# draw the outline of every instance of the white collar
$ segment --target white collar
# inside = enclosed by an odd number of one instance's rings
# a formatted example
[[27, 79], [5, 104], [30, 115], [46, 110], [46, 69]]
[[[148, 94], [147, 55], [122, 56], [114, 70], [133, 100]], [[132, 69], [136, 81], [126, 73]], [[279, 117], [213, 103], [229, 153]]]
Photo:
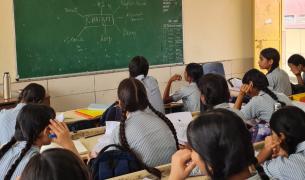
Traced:
[[146, 77], [142, 74], [140, 75], [139, 75], [136, 77], [134, 78], [137, 79], [141, 81]]

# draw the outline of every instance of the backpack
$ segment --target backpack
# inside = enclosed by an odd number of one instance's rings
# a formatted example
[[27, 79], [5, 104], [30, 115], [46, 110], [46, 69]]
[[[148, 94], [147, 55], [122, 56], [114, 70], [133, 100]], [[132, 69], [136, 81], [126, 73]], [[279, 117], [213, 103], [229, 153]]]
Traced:
[[254, 125], [251, 129], [250, 127], [251, 138], [252, 136], [252, 141], [253, 143], [263, 141], [267, 136], [271, 135], [270, 124], [263, 120], [261, 120], [258, 124]]
[[[141, 170], [145, 169], [144, 168], [135, 155], [131, 153], [125, 148], [119, 145], [113, 144], [112, 144], [103, 148], [98, 155], [97, 158], [93, 159], [89, 162], [89, 165], [91, 172], [93, 180], [102, 180], [130, 173]], [[117, 149], [113, 150], [105, 151], [108, 149], [112, 147], [114, 147]]]
[[106, 121], [121, 121], [122, 112], [121, 108], [117, 106], [118, 102], [114, 102], [111, 106], [109, 106], [105, 112], [103, 114], [99, 121], [101, 126], [105, 126], [106, 125]]

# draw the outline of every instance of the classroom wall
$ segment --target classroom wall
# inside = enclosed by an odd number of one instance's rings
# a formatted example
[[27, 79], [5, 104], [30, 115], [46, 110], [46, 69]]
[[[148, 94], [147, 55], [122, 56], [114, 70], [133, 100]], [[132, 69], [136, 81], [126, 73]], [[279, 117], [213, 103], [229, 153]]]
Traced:
[[286, 29], [284, 33], [283, 32], [284, 38], [284, 42], [283, 49], [285, 49], [283, 56], [283, 62], [282, 67], [284, 67], [287, 73], [291, 76], [291, 80], [295, 82], [297, 82], [296, 78], [295, 77], [288, 66], [287, 61], [290, 56], [294, 54], [300, 54], [304, 56], [305, 58], [305, 29]]
[[[223, 62], [227, 78], [234, 77], [242, 77], [245, 71], [252, 68], [253, 60], [253, 37], [252, 0], [183, 0], [184, 46], [185, 62], [197, 62], [218, 61]], [[91, 103], [112, 103], [116, 98], [116, 89], [120, 81], [128, 76], [128, 72], [118, 72], [114, 73], [84, 76], [34, 81], [41, 84], [47, 89], [51, 99], [51, 105], [58, 111], [62, 111], [89, 106], [87, 105]], [[15, 59], [16, 59], [12, 4], [12, 0], [0, 0], [0, 73], [7, 71], [11, 72], [13, 78], [16, 74]], [[185, 66], [174, 66], [168, 67], [151, 69], [149, 74], [157, 78], [162, 93], [170, 76], [177, 73], [182, 74]], [[16, 95], [16, 91], [31, 82], [12, 83], [13, 94]], [[174, 84], [172, 91], [181, 87], [186, 82], [179, 82]], [[3, 90], [0, 84], [0, 92]]]

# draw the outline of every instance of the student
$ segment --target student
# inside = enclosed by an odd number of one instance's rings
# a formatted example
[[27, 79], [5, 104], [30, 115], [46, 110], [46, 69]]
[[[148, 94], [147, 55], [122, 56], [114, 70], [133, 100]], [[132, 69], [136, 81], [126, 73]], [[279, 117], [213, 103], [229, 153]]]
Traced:
[[288, 106], [275, 112], [272, 116], [270, 122], [270, 126], [273, 134], [265, 139], [265, 144], [263, 150], [259, 154], [257, 158], [259, 163], [263, 163], [263, 167], [267, 175], [273, 179], [286, 180], [298, 180], [305, 179], [305, 115], [304, 111], [296, 107]]
[[158, 84], [157, 80], [151, 76], [147, 76], [149, 68], [149, 65], [147, 60], [142, 56], [137, 56], [133, 58], [129, 64], [129, 72], [130, 76], [139, 80], [143, 83], [146, 89], [149, 101], [156, 110], [160, 112], [165, 113], [164, 105], [163, 102]]
[[70, 151], [64, 149], [57, 148], [51, 149], [45, 151], [40, 154], [33, 156], [26, 166], [19, 180], [67, 180], [71, 179], [76, 180], [91, 180], [89, 171], [87, 167], [81, 159]]
[[218, 74], [214, 74], [210, 73], [212, 74], [208, 74], [201, 77], [198, 83], [199, 91], [200, 89], [201, 94], [200, 98], [203, 105], [203, 109], [206, 110], [221, 108], [227, 109], [232, 111], [238, 115], [244, 120], [245, 119], [242, 113], [238, 110], [230, 107], [229, 103], [230, 95], [230, 94], [227, 82], [224, 77]]
[[181, 75], [176, 74], [170, 78], [164, 92], [163, 99], [163, 101], [165, 104], [173, 102], [176, 102], [182, 99], [184, 106], [184, 110], [187, 111], [193, 112], [201, 110], [200, 109], [200, 92], [197, 86], [198, 81], [203, 74], [203, 70], [201, 65], [196, 63], [191, 63], [186, 66], [184, 74], [184, 79], [190, 84], [186, 86], [177, 91], [172, 95], [171, 96], [169, 95], [170, 91], [171, 85], [174, 81], [179, 80], [179, 82], [182, 78]]
[[119, 128], [114, 129], [112, 135], [114, 144], [119, 144], [138, 155], [138, 157], [146, 166], [153, 167], [169, 163], [172, 155], [178, 148], [178, 142], [175, 129], [172, 123], [161, 113], [155, 110], [149, 102], [146, 93], [145, 87], [139, 80], [132, 78], [122, 80], [118, 88], [118, 97], [120, 106], [122, 109], [122, 119]]
[[280, 93], [283, 93], [288, 96], [292, 94], [292, 91], [288, 74], [283, 70], [279, 68], [280, 56], [279, 52], [276, 49], [272, 48], [266, 48], [261, 51], [260, 55], [260, 59], [258, 63], [260, 68], [268, 70], [267, 77], [269, 83], [269, 87], [273, 90]]
[[54, 133], [57, 137], [52, 140], [63, 147], [72, 151], [76, 154], [78, 153], [70, 137], [69, 131], [67, 126], [63, 123], [51, 120], [55, 118], [55, 112], [51, 107], [43, 105], [33, 104], [27, 104], [22, 108], [17, 117], [17, 121], [14, 135], [8, 143], [3, 146], [0, 150], [0, 179], [9, 180], [15, 180], [17, 176], [20, 176], [24, 168], [32, 156], [39, 153], [41, 145], [46, 145], [51, 143], [51, 138], [50, 140], [49, 135]]
[[222, 180], [226, 179], [231, 180], [239, 179], [258, 180], [261, 178], [257, 173], [255, 166], [257, 161], [254, 155], [254, 151], [250, 135], [246, 127], [241, 118], [231, 111], [224, 109], [216, 109], [202, 113], [198, 118], [197, 118], [189, 124], [187, 131], [187, 136], [189, 145], [189, 149], [179, 150], [173, 155], [172, 160], [171, 172], [168, 180], [182, 180], [186, 179], [191, 171], [195, 166], [199, 167], [202, 173], [208, 176], [213, 180]]
[[304, 57], [298, 54], [295, 54], [290, 57], [289, 56], [288, 62], [288, 66], [289, 66], [292, 73], [297, 77], [298, 83], [300, 85], [305, 85], [305, 61]]
[[[268, 88], [269, 83], [266, 77], [263, 73], [256, 69], [251, 69], [245, 74], [242, 80], [243, 84], [240, 90], [240, 92], [235, 103], [234, 108], [240, 109], [243, 114], [247, 120], [255, 119], [261, 121], [269, 122], [272, 114], [275, 110], [281, 106], [291, 105], [291, 101], [285, 94], [279, 93], [273, 91]], [[241, 109], [241, 107], [243, 98], [246, 94], [253, 98]]]
[[16, 122], [16, 118], [18, 113], [25, 105], [25, 104], [32, 103], [38, 103], [38, 104], [42, 103], [45, 97], [45, 91], [44, 87], [40, 85], [35, 83], [31, 83], [24, 88], [20, 94], [18, 99], [19, 103], [16, 107], [12, 109], [4, 110], [0, 111], [0, 145], [6, 144], [14, 134]]

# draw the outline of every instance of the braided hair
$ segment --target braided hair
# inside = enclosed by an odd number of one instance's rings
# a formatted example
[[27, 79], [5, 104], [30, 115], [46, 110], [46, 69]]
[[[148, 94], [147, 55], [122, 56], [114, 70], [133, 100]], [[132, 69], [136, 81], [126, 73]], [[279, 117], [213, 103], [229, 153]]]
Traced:
[[251, 82], [253, 83], [253, 87], [258, 88], [256, 89], [261, 90], [268, 94], [272, 99], [281, 104], [281, 106], [286, 106], [286, 104], [278, 99], [278, 97], [268, 88], [269, 84], [267, 77], [261, 72], [259, 70], [255, 69], [251, 69], [245, 74], [242, 80], [243, 84], [248, 84]]
[[0, 149], [0, 160], [4, 156], [7, 151], [18, 141], [26, 141], [26, 145], [21, 151], [20, 155], [16, 160], [11, 166], [4, 178], [4, 180], [10, 180], [13, 174], [21, 161], [26, 154], [31, 148], [34, 143], [39, 137], [41, 133], [49, 124], [49, 120], [55, 118], [55, 111], [50, 107], [45, 105], [33, 104], [26, 104], [22, 109], [17, 116], [17, 120], [15, 128], [15, 133], [11, 140]]
[[152, 174], [159, 178], [161, 177], [161, 172], [157, 169], [152, 167], [148, 167], [146, 164], [139, 160], [139, 159], [136, 155], [132, 150], [128, 143], [125, 130], [126, 128], [126, 112], [133, 112], [139, 110], [143, 111], [144, 110], [148, 107], [161, 119], [164, 121], [172, 132], [176, 142], [176, 147], [178, 150], [179, 146], [176, 131], [173, 125], [168, 118], [167, 118], [161, 113], [153, 108], [151, 104], [149, 102], [146, 94], [146, 90], [144, 86], [139, 80], [132, 78], [127, 78], [122, 81], [119, 86], [118, 91], [118, 96], [120, 100], [122, 111], [122, 117], [120, 125], [120, 141], [121, 145], [127, 149], [132, 154], [136, 156], [140, 164], [141, 163], [142, 167]]

